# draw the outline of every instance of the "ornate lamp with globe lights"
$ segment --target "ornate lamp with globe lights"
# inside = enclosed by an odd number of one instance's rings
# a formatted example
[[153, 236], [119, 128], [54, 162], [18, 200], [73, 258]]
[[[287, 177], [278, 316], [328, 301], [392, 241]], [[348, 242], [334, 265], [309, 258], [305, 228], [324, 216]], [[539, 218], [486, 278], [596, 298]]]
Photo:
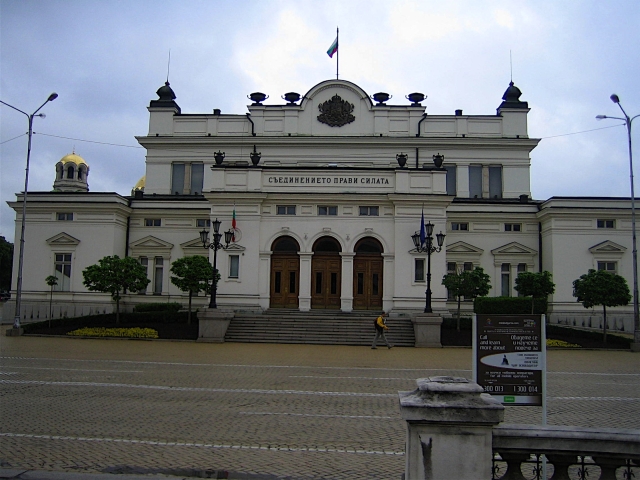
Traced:
[[431, 298], [431, 253], [441, 252], [444, 241], [446, 235], [441, 232], [436, 235], [436, 240], [437, 246], [433, 244], [433, 230], [434, 226], [430, 221], [423, 226], [425, 227], [424, 235], [420, 232], [415, 232], [411, 237], [417, 251], [421, 253], [427, 253], [427, 286], [425, 294], [426, 298], [424, 313], [432, 313]]
[[209, 239], [209, 231], [203, 229], [200, 233], [200, 238], [204, 248], [208, 248], [214, 250], [213, 273], [211, 292], [211, 297], [209, 305], [209, 308], [216, 309], [218, 304], [216, 302], [217, 286], [216, 276], [217, 272], [217, 251], [220, 249], [227, 249], [233, 238], [234, 232], [232, 228], [224, 232], [224, 244], [220, 243], [223, 236], [219, 231], [220, 230], [221, 222], [216, 218], [212, 223], [213, 228], [212, 243]]

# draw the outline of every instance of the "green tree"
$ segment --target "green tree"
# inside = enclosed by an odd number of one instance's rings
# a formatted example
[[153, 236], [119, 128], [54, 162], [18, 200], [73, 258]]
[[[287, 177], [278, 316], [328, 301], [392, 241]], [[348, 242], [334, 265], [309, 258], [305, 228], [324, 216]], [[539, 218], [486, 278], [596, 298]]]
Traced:
[[183, 257], [178, 259], [172, 263], [170, 271], [173, 275], [171, 278], [171, 282], [182, 291], [189, 293], [188, 314], [188, 319], [187, 323], [190, 324], [191, 316], [192, 295], [201, 291], [206, 293], [209, 289], [213, 273], [213, 268], [208, 259], [202, 256], [196, 255], [197, 256]]
[[587, 274], [583, 274], [579, 279], [574, 280], [573, 285], [573, 296], [577, 298], [577, 301], [582, 303], [585, 308], [591, 308], [598, 305], [603, 305], [603, 342], [606, 343], [607, 328], [606, 307], [612, 307], [616, 306], [627, 305], [631, 299], [629, 288], [625, 279], [618, 275], [610, 273], [604, 270], [596, 270], [590, 269]]
[[119, 302], [121, 298], [121, 293], [127, 290], [132, 291], [139, 291], [145, 288], [150, 281], [147, 277], [145, 269], [139, 262], [130, 257], [121, 258], [118, 255], [102, 257], [97, 264], [87, 267], [83, 272], [84, 279], [83, 284], [91, 291], [98, 291], [112, 294], [112, 298], [116, 303], [116, 323], [119, 324]]
[[515, 290], [525, 296], [531, 296], [531, 312], [533, 315], [534, 309], [534, 304], [535, 298], [545, 298], [554, 293], [555, 291], [555, 285], [552, 280], [552, 276], [549, 271], [539, 272], [540, 273], [528, 272], [521, 272], [515, 280]]
[[51, 328], [52, 308], [52, 297], [53, 287], [58, 284], [58, 280], [56, 276], [52, 275], [45, 277], [45, 281], [48, 286], [50, 286], [50, 301], [49, 322], [49, 328]]
[[11, 291], [11, 286], [12, 270], [14, 245], [6, 240], [4, 236], [0, 236], [0, 291]]
[[457, 298], [457, 320], [456, 324], [458, 333], [460, 330], [460, 320], [461, 298], [472, 299], [479, 297], [486, 296], [489, 292], [491, 287], [490, 278], [481, 267], [477, 267], [473, 270], [459, 271], [445, 275], [442, 280], [442, 285], [444, 285], [453, 296]]

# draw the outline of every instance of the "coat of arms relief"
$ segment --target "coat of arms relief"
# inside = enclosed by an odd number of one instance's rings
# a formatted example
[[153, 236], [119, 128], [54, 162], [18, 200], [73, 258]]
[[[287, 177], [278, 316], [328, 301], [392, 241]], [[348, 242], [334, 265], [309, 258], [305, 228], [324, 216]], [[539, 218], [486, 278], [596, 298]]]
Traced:
[[318, 107], [321, 114], [316, 118], [321, 122], [333, 127], [335, 126], [340, 127], [354, 121], [355, 117], [352, 113], [354, 109], [354, 105], [343, 99], [338, 95], [336, 94], [331, 99], [321, 103]]

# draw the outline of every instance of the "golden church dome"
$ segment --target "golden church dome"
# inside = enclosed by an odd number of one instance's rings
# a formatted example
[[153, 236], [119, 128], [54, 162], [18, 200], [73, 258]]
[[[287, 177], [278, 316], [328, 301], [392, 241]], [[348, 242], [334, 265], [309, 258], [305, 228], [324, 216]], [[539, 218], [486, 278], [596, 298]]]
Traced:
[[134, 191], [139, 190], [144, 190], [146, 181], [146, 175], [145, 175], [141, 177], [135, 185], [133, 189]]
[[60, 161], [63, 165], [69, 163], [73, 163], [77, 165], [82, 165], [80, 164], [88, 165], [85, 160], [74, 152], [74, 153], [64, 156]]

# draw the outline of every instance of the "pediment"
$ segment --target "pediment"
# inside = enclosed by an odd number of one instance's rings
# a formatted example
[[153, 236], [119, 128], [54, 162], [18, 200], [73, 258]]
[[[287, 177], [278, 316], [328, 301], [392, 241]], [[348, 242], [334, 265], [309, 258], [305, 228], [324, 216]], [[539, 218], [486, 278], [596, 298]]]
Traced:
[[206, 253], [206, 251], [202, 244], [202, 243], [199, 237], [196, 238], [188, 241], [181, 244], [180, 243], [180, 247], [184, 250], [185, 249], [199, 249]]
[[237, 243], [233, 243], [229, 245], [229, 247], [225, 250], [228, 252], [234, 253], [235, 252], [243, 252], [247, 249], [246, 248]]
[[497, 255], [536, 255], [537, 251], [528, 247], [517, 242], [512, 242], [492, 250], [491, 252], [494, 256]]
[[627, 248], [609, 240], [602, 242], [593, 246], [588, 249], [592, 254], [603, 253], [618, 253], [623, 254], [627, 249]]
[[64, 232], [62, 232], [46, 240], [47, 244], [51, 246], [74, 246], [79, 244], [80, 240]]
[[482, 249], [462, 241], [458, 241], [447, 245], [446, 250], [447, 254], [475, 254], [480, 255], [485, 251]]
[[143, 249], [169, 249], [173, 248], [173, 244], [170, 243], [153, 236], [147, 236], [143, 238], [130, 243], [130, 247], [136, 249], [136, 248]]

